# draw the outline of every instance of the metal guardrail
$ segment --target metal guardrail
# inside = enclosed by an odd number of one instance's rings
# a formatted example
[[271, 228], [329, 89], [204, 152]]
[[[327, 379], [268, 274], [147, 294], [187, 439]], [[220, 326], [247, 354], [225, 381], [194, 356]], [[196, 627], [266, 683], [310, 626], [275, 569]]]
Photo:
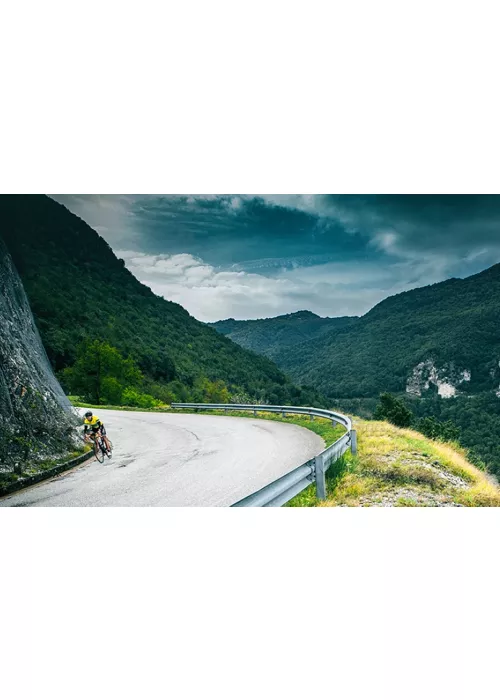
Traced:
[[172, 403], [172, 408], [178, 409], [205, 410], [223, 410], [227, 413], [232, 410], [253, 412], [255, 417], [259, 411], [275, 413], [281, 413], [283, 417], [290, 413], [309, 416], [312, 421], [316, 417], [325, 418], [331, 420], [333, 424], [339, 424], [346, 428], [346, 433], [317, 456], [254, 493], [235, 503], [232, 507], [278, 507], [283, 505], [315, 482], [317, 498], [323, 501], [326, 497], [326, 486], [325, 475], [329, 467], [336, 461], [350, 448], [352, 455], [356, 454], [357, 448], [357, 436], [349, 417], [332, 411], [310, 407], [277, 406], [236, 404]]

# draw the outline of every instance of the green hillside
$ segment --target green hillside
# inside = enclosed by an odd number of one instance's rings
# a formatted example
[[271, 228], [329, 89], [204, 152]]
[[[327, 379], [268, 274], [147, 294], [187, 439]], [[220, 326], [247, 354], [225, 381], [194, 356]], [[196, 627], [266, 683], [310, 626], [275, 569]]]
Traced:
[[273, 403], [312, 403], [320, 401], [316, 393], [297, 389], [273, 362], [246, 350], [189, 315], [185, 309], [156, 295], [129, 272], [104, 240], [82, 220], [48, 197], [41, 195], [0, 196], [0, 231], [21, 277], [50, 361], [62, 380], [67, 383], [69, 374], [62, 371], [76, 363], [80, 372], [96, 349], [95, 341], [104, 342], [102, 354], [109, 366], [118, 367], [122, 377], [163, 400], [183, 400], [213, 398], [215, 385], [220, 395]]
[[[269, 356], [296, 381], [312, 386], [330, 397], [375, 397], [382, 391], [403, 392], [417, 388], [416, 394], [437, 393], [441, 384], [450, 385], [460, 393], [475, 394], [500, 388], [500, 263], [481, 273], [465, 279], [453, 279], [393, 296], [380, 303], [363, 317], [321, 318], [307, 311], [262, 320], [240, 321], [230, 319], [212, 324], [217, 330], [243, 346]], [[428, 390], [424, 385], [431, 378]]]
[[272, 358], [284, 349], [297, 344], [311, 341], [329, 332], [348, 326], [357, 320], [355, 317], [323, 318], [309, 311], [301, 311], [294, 313], [280, 316], [273, 318], [243, 321], [229, 319], [209, 324], [218, 331], [244, 347]]
[[[439, 382], [451, 385], [469, 394], [492, 390], [500, 386], [500, 264], [481, 273], [463, 280], [456, 279], [403, 293], [386, 299], [355, 323], [325, 334], [317, 339], [312, 349], [307, 343], [284, 348], [278, 353], [273, 353], [277, 363], [297, 381], [309, 384], [329, 396], [348, 397], [373, 397], [384, 391], [405, 392], [416, 367], [422, 363], [428, 364], [420, 369], [422, 389], [429, 374], [435, 372]], [[437, 392], [437, 382], [430, 381], [429, 392]], [[463, 379], [470, 374], [470, 381]]]

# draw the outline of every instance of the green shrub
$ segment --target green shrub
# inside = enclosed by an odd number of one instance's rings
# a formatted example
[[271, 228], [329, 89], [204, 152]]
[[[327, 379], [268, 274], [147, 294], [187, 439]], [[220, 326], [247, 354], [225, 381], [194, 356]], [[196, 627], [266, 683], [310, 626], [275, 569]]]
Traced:
[[413, 419], [413, 414], [411, 410], [407, 408], [406, 403], [387, 392], [380, 395], [380, 402], [374, 413], [374, 420], [386, 420], [398, 427], [410, 427]]
[[152, 408], [161, 404], [160, 402], [150, 395], [141, 393], [135, 389], [128, 386], [122, 393], [122, 405], [143, 408]]
[[111, 377], [105, 377], [102, 381], [101, 393], [102, 399], [102, 404], [119, 405], [122, 403], [123, 387], [117, 378], [109, 376]]
[[445, 442], [457, 442], [460, 438], [460, 429], [450, 420], [442, 422], [431, 416], [420, 419], [416, 424], [416, 429], [429, 438], [441, 440]]

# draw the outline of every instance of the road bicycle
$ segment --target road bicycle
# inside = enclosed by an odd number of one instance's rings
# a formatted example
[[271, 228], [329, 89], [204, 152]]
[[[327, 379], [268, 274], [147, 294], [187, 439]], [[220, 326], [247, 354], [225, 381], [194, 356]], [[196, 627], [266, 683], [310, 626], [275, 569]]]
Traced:
[[94, 452], [97, 460], [102, 464], [106, 455], [110, 460], [112, 456], [112, 451], [113, 447], [111, 442], [108, 437], [110, 449], [108, 450], [105, 442], [102, 435], [99, 433], [90, 437], [93, 442], [94, 446]]

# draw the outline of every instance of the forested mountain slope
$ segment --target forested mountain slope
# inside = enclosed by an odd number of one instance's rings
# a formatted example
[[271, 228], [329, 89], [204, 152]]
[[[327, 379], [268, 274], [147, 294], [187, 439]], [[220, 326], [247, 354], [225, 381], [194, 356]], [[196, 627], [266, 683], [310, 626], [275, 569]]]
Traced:
[[470, 393], [498, 390], [500, 383], [500, 264], [466, 279], [452, 279], [445, 282], [399, 294], [385, 300], [356, 322], [317, 338], [314, 345], [302, 344], [286, 347], [273, 354], [278, 364], [296, 380], [309, 384], [329, 396], [344, 397], [376, 397], [381, 391], [408, 392], [414, 395], [425, 395], [439, 392], [442, 396], [453, 395], [456, 391]]
[[229, 319], [210, 324], [214, 328], [242, 346], [272, 358], [284, 349], [302, 342], [309, 342], [331, 331], [346, 327], [356, 321], [356, 317], [323, 318], [309, 311], [301, 311], [294, 313], [272, 318], [243, 321]]
[[199, 380], [223, 381], [231, 393], [273, 403], [310, 403], [318, 400], [314, 392], [305, 393], [295, 387], [271, 360], [247, 351], [191, 316], [185, 309], [156, 295], [129, 272], [104, 240], [82, 220], [48, 197], [41, 195], [4, 196], [0, 196], [0, 230], [21, 277], [48, 355], [54, 368], [60, 370], [72, 366], [84, 341], [104, 340], [121, 353], [134, 359], [142, 372], [157, 387], [167, 387], [173, 399], [190, 399]]

